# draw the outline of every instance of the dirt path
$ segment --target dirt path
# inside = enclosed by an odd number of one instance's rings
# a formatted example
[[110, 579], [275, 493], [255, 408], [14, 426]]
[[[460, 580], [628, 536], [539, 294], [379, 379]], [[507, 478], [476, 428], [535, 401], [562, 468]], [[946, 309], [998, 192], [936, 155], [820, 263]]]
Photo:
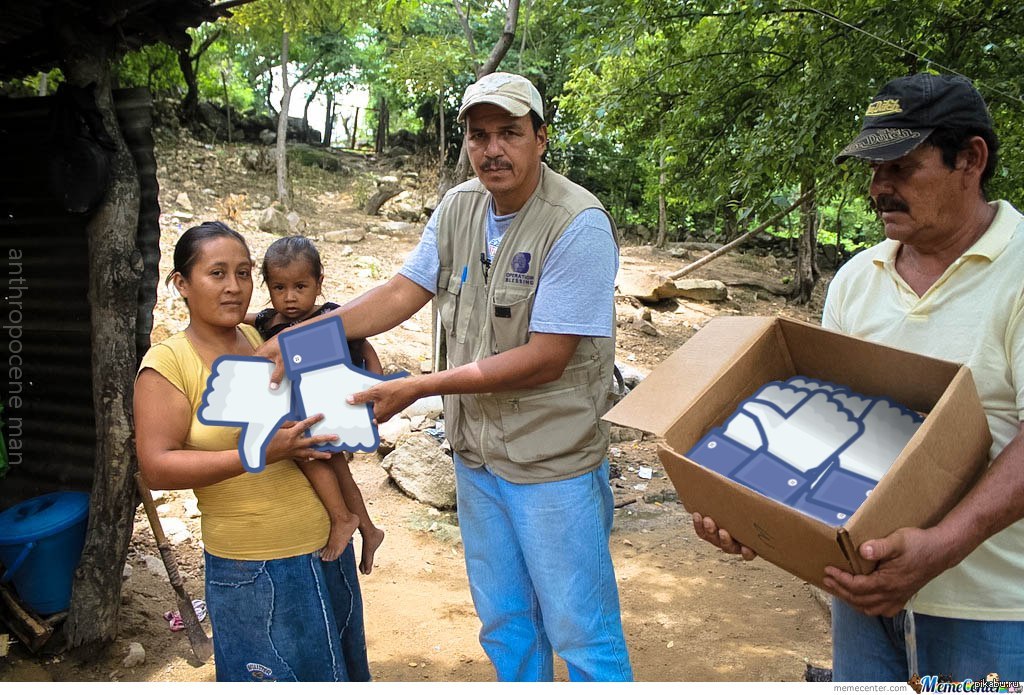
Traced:
[[[761, 560], [749, 563], [724, 555], [698, 540], [656, 457], [653, 441], [614, 443], [611, 458], [623, 477], [612, 482], [618, 505], [611, 545], [619, 583], [623, 620], [636, 678], [645, 681], [801, 681], [807, 661], [822, 667], [831, 664], [827, 615], [805, 583]], [[479, 626], [467, 587], [462, 551], [454, 518], [408, 499], [389, 482], [376, 455], [360, 455], [353, 469], [375, 521], [388, 532], [371, 575], [362, 580], [371, 671], [378, 681], [492, 681], [493, 672], [476, 639]], [[171, 633], [160, 615], [174, 607], [173, 594], [159, 571], [159, 555], [140, 510], [129, 555], [130, 576], [124, 585], [120, 635], [106, 652], [90, 660], [77, 655], [32, 658], [17, 644], [7, 659], [0, 659], [0, 680], [108, 681], [212, 681], [213, 666], [192, 664], [185, 633]], [[193, 223], [224, 216], [226, 194], [246, 190], [248, 202], [233, 224], [248, 237], [256, 258], [277, 237], [256, 231], [257, 200], [271, 194], [271, 176], [241, 171], [236, 150], [221, 152], [212, 161], [202, 149], [172, 149], [165, 145], [160, 148], [164, 275], [178, 234]], [[618, 359], [646, 372], [673, 351], [704, 322], [718, 313], [785, 314], [816, 321], [816, 305], [801, 310], [745, 290], [733, 290], [728, 303], [671, 303], [653, 308], [652, 321], [659, 335], [649, 335], [627, 321], [633, 309], [626, 299], [619, 300]], [[325, 297], [339, 302], [391, 276], [418, 239], [418, 226], [371, 234], [347, 250], [343, 244], [319, 243], [327, 271]], [[373, 221], [354, 211], [353, 185], [322, 172], [298, 169], [295, 184], [310, 236], [341, 228], [360, 228]], [[186, 530], [175, 549], [190, 591], [202, 597], [202, 558], [198, 519], [189, 515], [190, 490], [165, 493], [161, 516], [179, 520]], [[429, 357], [430, 315], [425, 311], [375, 342], [386, 366], [415, 370]], [[157, 340], [185, 327], [184, 306], [160, 288], [154, 336]], [[685, 262], [645, 247], [625, 247], [621, 266], [673, 271]], [[779, 277], [787, 271], [753, 257], [740, 256], [716, 262]], [[140, 642], [148, 652], [145, 664], [129, 669], [121, 666], [130, 642]], [[645, 482], [635, 474], [640, 464], [654, 468], [654, 479]], [[184, 210], [176, 201], [179, 192], [188, 192], [194, 210]], [[259, 287], [251, 307], [262, 307], [267, 294]], [[557, 664], [556, 678], [565, 679], [564, 665]], [[714, 263], [701, 276], [715, 277]]]

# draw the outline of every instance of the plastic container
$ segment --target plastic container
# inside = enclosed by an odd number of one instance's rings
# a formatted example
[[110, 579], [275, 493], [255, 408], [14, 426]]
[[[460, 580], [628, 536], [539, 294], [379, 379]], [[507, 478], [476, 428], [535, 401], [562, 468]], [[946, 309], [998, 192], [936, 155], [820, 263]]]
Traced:
[[0, 561], [4, 568], [0, 581], [11, 582], [24, 604], [39, 614], [51, 614], [65, 610], [69, 607], [74, 572], [78, 565], [84, 545], [88, 517], [89, 495], [79, 492], [57, 492], [26, 500], [0, 513]]

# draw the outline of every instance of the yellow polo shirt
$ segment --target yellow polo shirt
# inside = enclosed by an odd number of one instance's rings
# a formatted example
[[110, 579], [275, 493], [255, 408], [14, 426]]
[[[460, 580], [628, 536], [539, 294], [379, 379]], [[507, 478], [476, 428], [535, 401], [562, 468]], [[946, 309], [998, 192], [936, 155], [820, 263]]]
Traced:
[[[991, 203], [997, 213], [989, 229], [920, 298], [894, 269], [899, 242], [888, 240], [859, 254], [839, 270], [829, 287], [822, 319], [823, 326], [875, 342], [967, 365], [972, 371], [993, 438], [990, 458], [995, 458], [1018, 433], [1024, 408], [1024, 217], [1005, 201]], [[1019, 521], [983, 543], [966, 559], [925, 586], [911, 603], [914, 611], [921, 614], [979, 620], [1024, 620], [1024, 521]]]
[[[330, 526], [326, 511], [306, 478], [294, 463], [289, 460], [267, 465], [260, 473], [243, 473], [240, 463], [239, 475], [209, 486], [194, 489], [200, 510], [203, 542], [207, 551], [217, 557], [242, 560], [266, 560], [290, 557], [315, 551], [326, 543]], [[191, 419], [185, 449], [207, 451], [237, 450], [240, 428], [203, 425], [197, 415], [210, 372], [184, 334], [179, 333], [150, 348], [143, 359], [140, 369], [152, 368], [185, 395], [191, 405]], [[263, 342], [254, 328], [243, 324], [240, 329], [255, 348]]]

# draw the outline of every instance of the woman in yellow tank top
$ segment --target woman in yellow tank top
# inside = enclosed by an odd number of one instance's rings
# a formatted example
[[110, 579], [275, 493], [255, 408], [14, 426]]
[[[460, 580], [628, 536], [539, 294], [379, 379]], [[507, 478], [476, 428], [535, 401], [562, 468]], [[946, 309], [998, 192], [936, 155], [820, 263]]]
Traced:
[[223, 354], [253, 356], [261, 341], [255, 329], [242, 324], [252, 293], [252, 258], [243, 237], [220, 222], [208, 222], [188, 230], [175, 245], [174, 268], [169, 277], [189, 307], [189, 327], [150, 349], [142, 361], [135, 385], [136, 444], [142, 477], [151, 488], [167, 489], [194, 488], [199, 503], [205, 552], [206, 600], [213, 627], [217, 680], [222, 681], [265, 680], [335, 681], [340, 680], [369, 680], [359, 587], [352, 546], [336, 561], [323, 562], [318, 554], [330, 531], [328, 515], [310, 484], [291, 459], [329, 459], [331, 454], [311, 448], [334, 437], [305, 437], [306, 430], [320, 415], [280, 429], [266, 447], [268, 465], [258, 474], [245, 473], [237, 449], [239, 429], [204, 425], [197, 416], [212, 363]]

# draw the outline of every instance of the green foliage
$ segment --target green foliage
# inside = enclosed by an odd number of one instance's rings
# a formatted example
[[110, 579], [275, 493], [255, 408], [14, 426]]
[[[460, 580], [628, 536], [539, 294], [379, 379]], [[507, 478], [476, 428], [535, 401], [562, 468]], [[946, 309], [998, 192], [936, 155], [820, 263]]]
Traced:
[[[830, 159], [855, 133], [864, 105], [887, 78], [941, 64], [975, 78], [988, 99], [1004, 142], [1005, 177], [993, 187], [994, 193], [1019, 197], [1024, 188], [1019, 141], [1024, 122], [1024, 110], [1018, 98], [1024, 84], [1018, 27], [1024, 23], [1024, 9], [1017, 5], [995, 5], [979, 0], [903, 2], [898, 13], [879, 0], [815, 2], [816, 8], [844, 18], [876, 39], [798, 3], [646, 0], [593, 0], [575, 10], [580, 25], [567, 42], [577, 45], [559, 105], [569, 144], [603, 138], [640, 157], [646, 210], [658, 186], [657, 154], [668, 149], [665, 193], [671, 210], [699, 213], [734, 205], [754, 209], [755, 218], [773, 212], [761, 202], [806, 180], [827, 182], [818, 199], [827, 202], [844, 194], [863, 196], [866, 188], [863, 175], [829, 181], [837, 172]], [[889, 45], [898, 44], [922, 57], [916, 58]]]
[[[778, 210], [774, 197], [790, 200], [807, 186], [817, 184], [822, 243], [834, 245], [836, 230], [848, 251], [880, 239], [879, 225], [865, 205], [868, 170], [859, 163], [836, 168], [830, 159], [856, 132], [865, 104], [887, 78], [923, 70], [956, 71], [974, 79], [989, 103], [1003, 146], [999, 169], [988, 194], [1024, 203], [1024, 70], [1024, 4], [978, 0], [906, 0], [895, 12], [890, 0], [823, 0], [813, 3], [772, 0], [522, 0], [517, 35], [500, 69], [522, 73], [535, 82], [545, 99], [550, 133], [549, 163], [597, 193], [620, 223], [656, 226], [659, 196], [665, 199], [671, 237], [719, 238], [752, 227]], [[474, 55], [452, 0], [262, 0], [234, 9], [235, 17], [192, 32], [196, 47], [215, 31], [223, 31], [199, 61], [197, 76], [202, 98], [223, 102], [225, 81], [231, 106], [238, 110], [265, 100], [272, 68], [279, 64], [282, 31], [291, 35], [291, 77], [302, 77], [325, 93], [337, 95], [358, 85], [371, 88], [371, 108], [384, 98], [391, 113], [391, 128], [435, 129], [443, 108], [449, 142], [461, 136], [455, 116], [460, 96], [503, 29], [506, 2], [461, 0], [475, 48]], [[118, 69], [122, 84], [145, 84], [157, 91], [183, 89], [175, 53], [156, 45], [125, 57]], [[787, 235], [799, 228], [795, 212], [774, 234]]]
[[185, 89], [176, 51], [166, 44], [153, 44], [127, 54], [121, 59], [115, 68], [118, 81], [123, 87], [140, 86], [148, 88], [152, 93], [170, 93]]

